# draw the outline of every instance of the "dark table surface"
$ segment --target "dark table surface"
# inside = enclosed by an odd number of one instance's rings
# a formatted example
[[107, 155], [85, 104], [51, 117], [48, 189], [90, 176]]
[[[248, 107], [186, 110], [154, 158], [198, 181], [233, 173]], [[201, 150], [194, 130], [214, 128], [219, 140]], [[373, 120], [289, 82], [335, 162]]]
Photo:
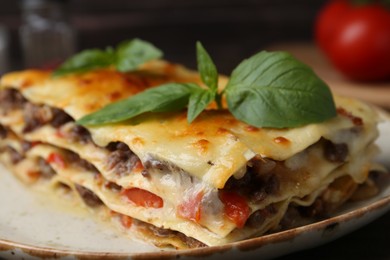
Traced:
[[349, 234], [331, 242], [311, 249], [293, 253], [289, 255], [278, 258], [278, 260], [315, 259], [371, 259], [390, 259], [390, 211], [380, 218], [361, 228]]

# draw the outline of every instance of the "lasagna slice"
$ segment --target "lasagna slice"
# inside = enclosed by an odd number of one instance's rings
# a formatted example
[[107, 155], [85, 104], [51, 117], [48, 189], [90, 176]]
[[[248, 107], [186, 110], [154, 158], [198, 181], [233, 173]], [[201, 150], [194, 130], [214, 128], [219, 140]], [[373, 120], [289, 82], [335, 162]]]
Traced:
[[[159, 113], [148, 113], [120, 123], [86, 127], [76, 124], [77, 120], [107, 105], [163, 83], [176, 82], [193, 82], [202, 84], [198, 74], [180, 66], [161, 61], [151, 61], [130, 73], [123, 73], [110, 69], [101, 69], [89, 72], [54, 78], [49, 71], [30, 70], [6, 74], [1, 80], [0, 97], [0, 161], [28, 185], [45, 187], [56, 194], [78, 200], [96, 213], [110, 219], [146, 240], [163, 247], [186, 248], [221, 245], [296, 226], [306, 221], [328, 216], [335, 209], [351, 198], [374, 194], [377, 190], [375, 178], [378, 167], [371, 162], [378, 151], [373, 142], [377, 136], [377, 114], [370, 106], [355, 100], [335, 96], [338, 116], [325, 122], [287, 129], [257, 128], [238, 121], [226, 110], [207, 109], [190, 125], [186, 119], [186, 111]], [[220, 82], [227, 81], [221, 77]]]

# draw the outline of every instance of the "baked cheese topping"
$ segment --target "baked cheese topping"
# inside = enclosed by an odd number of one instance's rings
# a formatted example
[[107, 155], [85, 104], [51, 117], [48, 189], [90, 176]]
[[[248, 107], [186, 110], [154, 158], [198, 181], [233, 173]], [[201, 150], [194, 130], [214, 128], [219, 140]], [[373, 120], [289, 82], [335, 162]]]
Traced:
[[[233, 175], [240, 176], [244, 172], [247, 162], [257, 154], [264, 158], [269, 158], [282, 161], [303, 150], [323, 137], [331, 138], [332, 133], [353, 127], [353, 121], [344, 115], [320, 124], [314, 124], [292, 129], [257, 129], [237, 120], [228, 111], [210, 110], [202, 114], [199, 119], [189, 125], [186, 120], [186, 111], [169, 114], [149, 114], [127, 122], [90, 128], [94, 142], [100, 146], [104, 146], [113, 141], [125, 142], [140, 158], [144, 162], [150, 158], [168, 162], [217, 188], [223, 188], [227, 180]], [[95, 71], [77, 76], [70, 76], [53, 79], [48, 72], [32, 71], [7, 74], [0, 82], [1, 86], [11, 86], [20, 90], [27, 99], [38, 104], [45, 104], [62, 109], [76, 120], [111, 103], [155, 85], [171, 81], [183, 81], [190, 82], [198, 79], [195, 75], [185, 71], [182, 67], [165, 64], [169, 69], [167, 76], [159, 76], [162, 63], [149, 63], [146, 67], [156, 74], [151, 75], [145, 72], [140, 76], [136, 73], [124, 75], [114, 71], [108, 70]], [[351, 99], [336, 97], [337, 107], [348, 107], [348, 111], [356, 117], [362, 118], [366, 127], [372, 128], [376, 120], [376, 116], [369, 106]], [[138, 81], [133, 82], [125, 79], [137, 76]]]

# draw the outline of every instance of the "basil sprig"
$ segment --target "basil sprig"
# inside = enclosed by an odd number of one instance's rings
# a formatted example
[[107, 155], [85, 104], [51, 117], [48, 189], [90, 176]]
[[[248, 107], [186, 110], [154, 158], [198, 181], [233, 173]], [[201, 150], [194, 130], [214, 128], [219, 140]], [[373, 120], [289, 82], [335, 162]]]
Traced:
[[218, 72], [214, 63], [209, 55], [200, 42], [197, 42], [196, 45], [198, 70], [200, 74], [201, 78], [203, 82], [209, 89], [206, 89], [199, 87], [193, 90], [190, 96], [188, 106], [187, 119], [190, 124], [211, 102], [215, 100], [218, 95]]
[[107, 123], [113, 123], [123, 121], [147, 112], [167, 112], [181, 110], [187, 106], [189, 97], [193, 91], [199, 87], [191, 83], [186, 84], [176, 83], [168, 83], [155, 88], [152, 88], [131, 97], [108, 105], [96, 112], [86, 116], [77, 121], [79, 124], [92, 125]]
[[229, 81], [224, 90], [218, 92], [218, 72], [214, 63], [209, 55], [200, 42], [196, 43], [198, 69], [202, 81], [208, 88], [203, 88], [194, 83], [168, 83], [145, 91], [118, 102], [111, 104], [96, 112], [81, 118], [78, 123], [84, 125], [97, 125], [123, 121], [147, 112], [158, 112], [177, 111], [187, 107], [187, 120], [190, 124], [209, 104], [215, 101], [219, 109], [223, 109], [221, 96], [225, 95], [229, 111], [238, 119], [253, 126], [279, 128], [296, 127], [311, 123], [321, 122], [336, 116], [336, 110], [332, 95], [326, 84], [306, 65], [302, 63], [286, 52], [261, 52], [240, 63], [233, 71]]
[[206, 50], [203, 47], [198, 41], [197, 46], [197, 52], [198, 68], [200, 72], [202, 81], [208, 88], [202, 88], [198, 85], [194, 83], [169, 83], [153, 88], [147, 90], [118, 102], [113, 103], [94, 113], [88, 115], [78, 120], [78, 123], [84, 125], [94, 125], [119, 122], [147, 112], [161, 112], [178, 111], [188, 106], [187, 120], [190, 123], [216, 98], [218, 87], [218, 73], [214, 64]]
[[285, 52], [267, 52], [263, 51], [240, 63], [234, 70], [226, 87], [226, 98], [229, 109], [234, 116], [244, 122], [259, 127], [273, 127], [278, 128], [291, 127], [295, 127], [311, 123], [321, 122], [336, 116], [336, 111], [335, 106], [331, 92], [325, 83], [313, 72], [311, 68], [297, 60], [291, 55]]
[[140, 65], [148, 61], [162, 57], [162, 52], [150, 43], [139, 39], [134, 39], [120, 43], [115, 49], [109, 47], [104, 50], [96, 49], [82, 51], [66, 61], [57, 69], [53, 72], [53, 76], [61, 76], [73, 73], [82, 73], [87, 71], [106, 67], [113, 66], [119, 71], [124, 72], [135, 70]]

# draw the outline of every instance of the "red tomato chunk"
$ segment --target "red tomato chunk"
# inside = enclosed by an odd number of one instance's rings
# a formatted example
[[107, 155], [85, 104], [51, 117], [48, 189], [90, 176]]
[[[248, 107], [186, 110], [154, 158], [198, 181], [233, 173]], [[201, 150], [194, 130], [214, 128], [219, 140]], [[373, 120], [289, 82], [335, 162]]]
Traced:
[[53, 153], [55, 152], [51, 153], [50, 153], [46, 161], [49, 163], [53, 163], [57, 165], [57, 166], [61, 168], [65, 168], [66, 167], [66, 163], [62, 155], [57, 153]]
[[245, 223], [248, 218], [250, 214], [250, 209], [245, 198], [241, 195], [235, 192], [229, 192], [231, 191], [227, 192], [221, 192], [220, 194], [220, 198], [224, 205], [224, 212], [227, 217], [236, 224], [237, 227], [240, 228], [244, 227]]
[[201, 217], [201, 203], [204, 195], [203, 192], [199, 192], [192, 198], [183, 202], [183, 203], [179, 205], [177, 210], [177, 214], [182, 217], [198, 223], [200, 221]]
[[162, 198], [148, 191], [142, 189], [136, 188], [129, 188], [131, 189], [126, 189], [121, 192], [122, 196], [123, 196], [128, 200], [138, 206], [140, 206], [148, 208], [159, 208], [163, 207], [163, 202]]

